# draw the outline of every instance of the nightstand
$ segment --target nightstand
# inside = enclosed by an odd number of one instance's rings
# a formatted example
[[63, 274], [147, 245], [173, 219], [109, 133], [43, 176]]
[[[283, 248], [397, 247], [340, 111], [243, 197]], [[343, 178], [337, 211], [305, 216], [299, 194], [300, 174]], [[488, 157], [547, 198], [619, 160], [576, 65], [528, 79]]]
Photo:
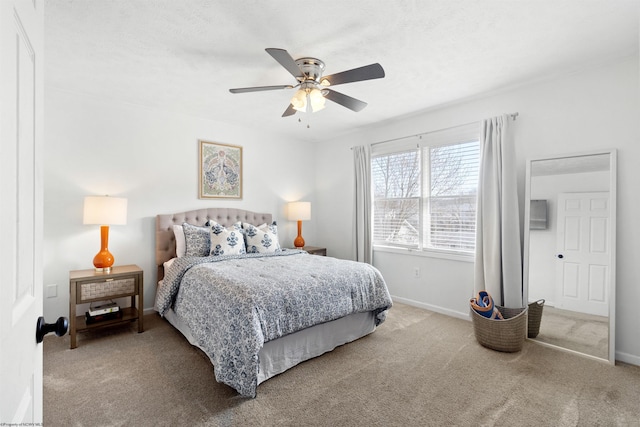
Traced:
[[[137, 320], [139, 333], [143, 332], [143, 270], [136, 265], [114, 266], [110, 272], [97, 272], [93, 269], [70, 271], [69, 277], [70, 281], [69, 315], [70, 325], [69, 331], [70, 339], [70, 349], [77, 348], [76, 333], [91, 329], [119, 324]], [[131, 307], [121, 308], [123, 317], [87, 324], [85, 315], [76, 316], [76, 305], [81, 304], [115, 299], [123, 297], [131, 297]]]
[[301, 248], [299, 249], [301, 249], [309, 253], [309, 254], [316, 255], [326, 256], [326, 248], [320, 247], [309, 246], [305, 246]]

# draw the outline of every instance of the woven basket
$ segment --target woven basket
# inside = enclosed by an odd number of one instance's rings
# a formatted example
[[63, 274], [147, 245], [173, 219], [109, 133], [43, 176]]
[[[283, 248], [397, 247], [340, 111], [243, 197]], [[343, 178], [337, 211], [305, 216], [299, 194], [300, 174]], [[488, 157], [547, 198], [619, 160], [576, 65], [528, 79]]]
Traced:
[[537, 337], [540, 327], [542, 314], [545, 300], [541, 298], [540, 300], [533, 302], [528, 305], [528, 337], [533, 338]]
[[495, 305], [503, 316], [505, 320], [499, 320], [489, 319], [479, 314], [470, 308], [471, 315], [474, 328], [475, 337], [480, 344], [491, 349], [504, 352], [516, 352], [521, 350], [526, 336], [527, 312], [527, 307], [521, 308], [507, 308]]

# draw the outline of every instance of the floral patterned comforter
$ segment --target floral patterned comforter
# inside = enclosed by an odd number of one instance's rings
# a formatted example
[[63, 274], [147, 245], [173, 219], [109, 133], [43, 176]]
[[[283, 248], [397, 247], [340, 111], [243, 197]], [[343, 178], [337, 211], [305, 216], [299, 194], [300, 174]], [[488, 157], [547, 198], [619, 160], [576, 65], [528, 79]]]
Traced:
[[162, 316], [170, 307], [186, 322], [198, 344], [212, 360], [217, 381], [224, 383], [234, 388], [243, 396], [256, 397], [259, 351], [266, 342], [315, 325], [359, 312], [373, 311], [376, 317], [376, 324], [382, 323], [392, 303], [387, 287], [379, 271], [368, 264], [308, 254], [298, 250], [284, 250], [273, 254], [255, 254], [203, 257], [184, 257], [176, 259], [165, 275], [164, 284], [156, 295], [156, 309]]

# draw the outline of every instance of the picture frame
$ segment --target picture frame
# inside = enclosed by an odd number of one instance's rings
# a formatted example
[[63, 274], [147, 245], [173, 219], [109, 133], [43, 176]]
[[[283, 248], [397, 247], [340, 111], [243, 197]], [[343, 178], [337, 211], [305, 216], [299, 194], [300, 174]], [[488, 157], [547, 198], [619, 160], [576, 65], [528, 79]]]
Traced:
[[215, 198], [238, 199], [242, 199], [242, 147], [214, 142], [199, 140], [199, 198], [204, 199]]

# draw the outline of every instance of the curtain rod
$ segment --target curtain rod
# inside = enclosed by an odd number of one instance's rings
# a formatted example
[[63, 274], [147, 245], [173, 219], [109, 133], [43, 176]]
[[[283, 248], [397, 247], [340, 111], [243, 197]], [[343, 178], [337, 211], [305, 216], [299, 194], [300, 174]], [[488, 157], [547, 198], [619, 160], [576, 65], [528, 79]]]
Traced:
[[[405, 136], [377, 142], [370, 144], [370, 146], [381, 144], [414, 137], [419, 137], [426, 134], [434, 132], [447, 130], [455, 128], [469, 125], [478, 122], [476, 121], [464, 124], [452, 126], [447, 128], [439, 129], [435, 131], [425, 132], [417, 134]], [[515, 121], [519, 114], [518, 112], [517, 112], [507, 114], [511, 119]], [[350, 148], [353, 149], [353, 147]]]

